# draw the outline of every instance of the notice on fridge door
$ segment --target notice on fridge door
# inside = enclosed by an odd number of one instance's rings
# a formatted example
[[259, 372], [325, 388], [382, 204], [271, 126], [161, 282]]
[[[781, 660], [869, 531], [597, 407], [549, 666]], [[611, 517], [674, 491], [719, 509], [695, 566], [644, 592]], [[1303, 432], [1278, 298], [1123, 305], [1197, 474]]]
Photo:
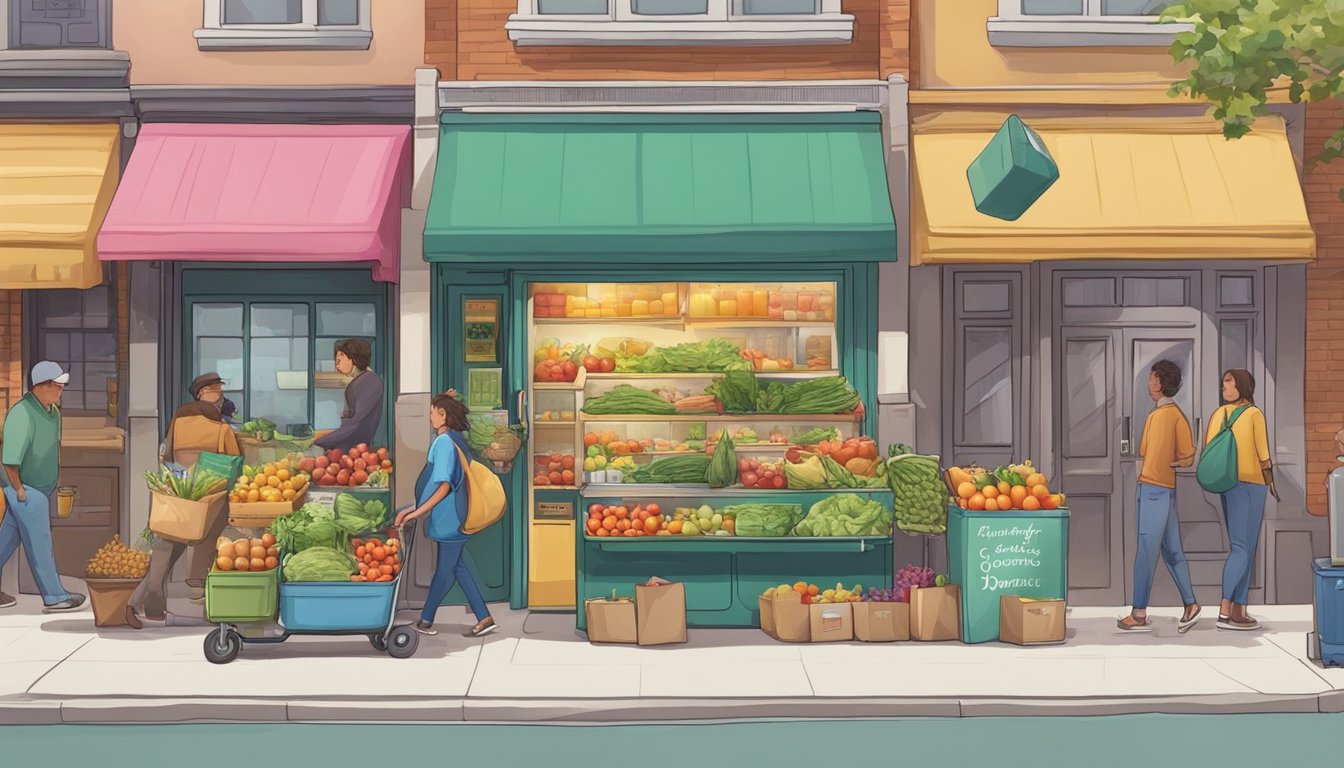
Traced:
[[469, 298], [464, 300], [465, 361], [469, 363], [498, 363], [499, 303], [498, 298]]

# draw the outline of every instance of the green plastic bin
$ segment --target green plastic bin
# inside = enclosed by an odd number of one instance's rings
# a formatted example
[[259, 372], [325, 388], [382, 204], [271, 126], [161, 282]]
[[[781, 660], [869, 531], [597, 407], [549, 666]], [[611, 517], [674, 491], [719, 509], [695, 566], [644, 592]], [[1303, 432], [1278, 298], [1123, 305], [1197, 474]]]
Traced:
[[1015, 115], [1010, 115], [987, 145], [967, 169], [967, 176], [976, 208], [980, 213], [1004, 220], [1016, 221], [1059, 179], [1059, 169], [1039, 137]]
[[1009, 596], [1050, 599], [1067, 599], [1068, 571], [1069, 510], [988, 512], [963, 510], [949, 505], [947, 538], [950, 580], [961, 587], [962, 642], [977, 643], [999, 640], [1000, 597]]
[[205, 588], [205, 618], [212, 623], [248, 623], [272, 620], [278, 611], [279, 568], [274, 568], [267, 571], [252, 572], [212, 570], [207, 576]]

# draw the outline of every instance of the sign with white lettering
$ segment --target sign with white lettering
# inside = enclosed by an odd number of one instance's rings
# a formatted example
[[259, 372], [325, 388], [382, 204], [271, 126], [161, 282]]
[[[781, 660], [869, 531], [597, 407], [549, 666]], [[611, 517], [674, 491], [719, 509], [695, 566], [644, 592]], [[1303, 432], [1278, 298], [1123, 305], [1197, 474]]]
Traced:
[[948, 544], [951, 582], [961, 585], [963, 642], [971, 643], [998, 640], [1000, 599], [1004, 595], [1035, 598], [1065, 599], [1067, 595], [1067, 554], [1069, 513], [1067, 509], [1037, 512], [975, 512], [952, 507], [949, 511]]

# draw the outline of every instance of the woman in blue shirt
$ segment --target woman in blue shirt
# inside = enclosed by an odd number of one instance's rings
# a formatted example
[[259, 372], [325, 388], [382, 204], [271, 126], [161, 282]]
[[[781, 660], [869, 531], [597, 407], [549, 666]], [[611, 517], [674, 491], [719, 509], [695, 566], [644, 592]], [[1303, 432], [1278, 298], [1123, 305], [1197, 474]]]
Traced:
[[473, 576], [463, 558], [464, 549], [470, 537], [460, 530], [466, 519], [468, 489], [465, 484], [465, 470], [457, 450], [468, 456], [468, 447], [462, 434], [470, 428], [467, 419], [468, 409], [457, 399], [454, 390], [434, 397], [429, 410], [429, 421], [436, 435], [428, 451], [427, 462], [416, 483], [417, 508], [400, 512], [396, 519], [397, 526], [429, 514], [426, 537], [437, 543], [436, 566], [421, 617], [414, 627], [423, 634], [434, 635], [433, 623], [438, 607], [456, 582], [460, 584], [478, 623], [463, 635], [472, 638], [488, 635], [497, 629]]

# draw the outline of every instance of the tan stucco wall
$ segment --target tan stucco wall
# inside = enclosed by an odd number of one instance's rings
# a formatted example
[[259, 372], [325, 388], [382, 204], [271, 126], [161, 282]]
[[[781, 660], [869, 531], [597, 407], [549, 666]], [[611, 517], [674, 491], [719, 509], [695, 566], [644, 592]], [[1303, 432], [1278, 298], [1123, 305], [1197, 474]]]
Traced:
[[919, 88], [976, 88], [1054, 85], [1059, 86], [1133, 86], [1148, 85], [1164, 89], [1180, 77], [1180, 70], [1175, 66], [1165, 48], [996, 48], [988, 41], [987, 20], [998, 14], [998, 0], [919, 0], [917, 14]]
[[368, 51], [198, 51], [193, 32], [203, 25], [203, 0], [117, 0], [113, 14], [113, 43], [116, 49], [129, 52], [132, 64], [130, 75], [132, 85], [413, 85], [415, 68], [424, 64], [425, 16], [423, 3], [412, 0], [371, 0], [373, 40]]

